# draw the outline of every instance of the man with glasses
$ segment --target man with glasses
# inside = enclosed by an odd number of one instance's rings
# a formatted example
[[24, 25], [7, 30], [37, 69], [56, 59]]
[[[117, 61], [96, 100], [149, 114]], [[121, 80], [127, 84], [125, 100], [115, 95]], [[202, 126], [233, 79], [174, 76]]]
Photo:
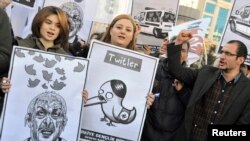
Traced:
[[250, 80], [241, 72], [240, 68], [247, 56], [247, 47], [240, 40], [231, 40], [221, 49], [219, 59], [218, 67], [204, 66], [199, 69], [194, 69], [186, 68], [180, 65], [181, 44], [185, 41], [189, 39], [190, 31], [184, 30], [178, 36], [175, 45], [171, 46], [168, 46], [168, 58], [169, 60], [168, 67], [171, 74], [186, 85], [193, 87], [189, 102], [185, 114], [185, 122], [183, 128], [179, 132], [178, 141], [186, 140], [197, 141], [206, 141], [208, 133], [208, 125], [219, 124], [235, 125], [244, 124], [250, 124]]

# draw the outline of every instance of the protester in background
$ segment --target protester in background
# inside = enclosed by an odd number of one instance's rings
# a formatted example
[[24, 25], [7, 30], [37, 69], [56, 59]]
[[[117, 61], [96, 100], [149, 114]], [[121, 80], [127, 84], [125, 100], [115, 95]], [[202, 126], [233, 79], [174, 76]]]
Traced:
[[163, 40], [160, 46], [159, 50], [152, 54], [149, 55], [156, 57], [157, 57], [161, 59], [163, 59], [167, 57], [166, 53], [167, 55], [167, 44], [169, 44], [169, 39], [167, 35]]
[[[3, 9], [12, 1], [10, 0], [0, 0], [0, 65], [0, 84], [2, 87], [2, 82], [6, 82], [1, 80], [3, 77], [7, 77], [9, 67], [10, 63], [11, 54], [12, 50], [12, 43], [11, 26], [9, 21], [9, 17], [8, 17], [6, 12]], [[0, 115], [2, 110], [4, 99], [4, 94], [1, 90], [0, 93]]]
[[[172, 141], [174, 138], [177, 131], [183, 122], [186, 108], [190, 95], [191, 89], [183, 85], [183, 83], [174, 78], [168, 71], [168, 59], [166, 58], [160, 63], [159, 63], [156, 75], [153, 89], [153, 93], [157, 96], [153, 104], [147, 112], [147, 116], [145, 120], [144, 128], [142, 134], [141, 141]], [[181, 57], [180, 61], [183, 66], [185, 66], [187, 60], [188, 52], [190, 45], [188, 41], [182, 44], [182, 48]]]
[[173, 76], [184, 83], [185, 85], [192, 86], [192, 93], [185, 114], [185, 124], [176, 137], [178, 141], [186, 140], [197, 141], [203, 141], [207, 140], [208, 131], [208, 125], [220, 124], [221, 125], [231, 125], [250, 124], [250, 97], [249, 93], [250, 89], [250, 80], [240, 71], [240, 67], [244, 62], [247, 56], [247, 48], [244, 43], [238, 40], [231, 40], [221, 49], [219, 59], [218, 67], [204, 66], [199, 69], [192, 69], [181, 66], [180, 61], [180, 56], [182, 51], [181, 44], [185, 41], [189, 39], [190, 31], [184, 29], [178, 36], [174, 45], [168, 46], [168, 55], [169, 63], [168, 61], [169, 70]]

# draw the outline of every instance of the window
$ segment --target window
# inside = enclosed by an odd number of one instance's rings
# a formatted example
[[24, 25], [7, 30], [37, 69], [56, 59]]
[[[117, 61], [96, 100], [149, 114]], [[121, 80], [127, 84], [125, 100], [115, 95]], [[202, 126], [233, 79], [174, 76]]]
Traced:
[[215, 32], [221, 34], [222, 34], [224, 28], [227, 21], [228, 12], [229, 12], [227, 9], [221, 8], [220, 7], [217, 19], [217, 23], [215, 29], [214, 33]]
[[206, 3], [205, 12], [212, 14], [213, 14], [215, 9], [215, 5], [210, 3]]
[[230, 2], [231, 2], [231, 0], [225, 0], [223, 1]]

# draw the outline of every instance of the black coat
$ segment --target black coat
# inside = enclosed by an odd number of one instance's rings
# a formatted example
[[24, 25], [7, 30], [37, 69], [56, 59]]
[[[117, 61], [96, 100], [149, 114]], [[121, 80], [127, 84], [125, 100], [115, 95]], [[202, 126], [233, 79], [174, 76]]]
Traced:
[[174, 78], [169, 74], [167, 66], [168, 60], [166, 59], [161, 63], [159, 64], [156, 75], [155, 82], [153, 90], [153, 93], [160, 93], [159, 97], [158, 98], [157, 96], [153, 104], [147, 112], [147, 116], [146, 117], [141, 139], [143, 141], [172, 141], [175, 136], [175, 134], [177, 130], [183, 122], [184, 116], [185, 111], [189, 96], [190, 96], [190, 91], [188, 88], [184, 87], [181, 91], [177, 92], [175, 88], [175, 87], [172, 86], [174, 79]]

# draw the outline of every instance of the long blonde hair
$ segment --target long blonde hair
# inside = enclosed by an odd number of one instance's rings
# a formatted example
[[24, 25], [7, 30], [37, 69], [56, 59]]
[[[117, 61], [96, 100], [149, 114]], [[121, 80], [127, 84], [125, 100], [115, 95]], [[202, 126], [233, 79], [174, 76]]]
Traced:
[[121, 14], [121, 15], [116, 16], [112, 21], [108, 27], [107, 30], [101, 40], [106, 43], [111, 43], [111, 38], [110, 31], [112, 28], [116, 23], [118, 21], [122, 19], [126, 19], [130, 21], [132, 23], [133, 27], [133, 36], [131, 41], [126, 48], [129, 49], [133, 50], [137, 50], [136, 45], [136, 39], [135, 35], [136, 31], [136, 26], [135, 22], [132, 18], [131, 16], [125, 14]]

